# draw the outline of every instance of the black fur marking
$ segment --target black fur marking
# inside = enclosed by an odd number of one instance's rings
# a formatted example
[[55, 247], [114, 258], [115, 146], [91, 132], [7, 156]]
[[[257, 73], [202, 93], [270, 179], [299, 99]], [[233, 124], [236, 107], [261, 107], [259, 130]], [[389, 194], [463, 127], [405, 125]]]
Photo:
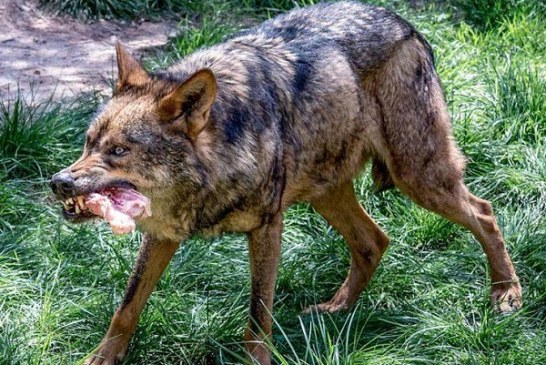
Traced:
[[144, 246], [137, 259], [127, 287], [121, 304], [120, 309], [121, 310], [130, 304], [134, 297], [138, 289], [141, 285], [142, 277], [146, 268], [145, 265], [148, 259], [150, 250], [153, 243], [149, 242], [143, 242]]
[[260, 329], [258, 326], [261, 318], [257, 317], [263, 310], [263, 306], [265, 305], [261, 303], [261, 299], [258, 293], [262, 293], [262, 286], [260, 282], [252, 279], [251, 290], [252, 295], [250, 301], [250, 308], [249, 312], [251, 319], [249, 322], [249, 326], [250, 330], [256, 333], [259, 333]]
[[415, 30], [414, 29], [414, 33], [413, 33], [416, 37], [424, 46], [426, 50], [429, 55], [433, 70], [435, 67], [435, 58], [433, 50], [430, 44], [420, 33]]
[[288, 27], [278, 29], [278, 32], [285, 42], [289, 42], [296, 38], [299, 34], [299, 30], [296, 26], [292, 25], [286, 26]]
[[113, 160], [109, 157], [107, 157], [103, 159], [103, 163], [109, 167], [111, 169], [115, 168]]
[[293, 83], [294, 88], [296, 93], [300, 93], [305, 90], [310, 77], [313, 71], [313, 65], [305, 59], [300, 58], [296, 61], [295, 68], [296, 72]]
[[423, 68], [424, 68], [421, 62], [422, 61], [418, 61], [418, 63], [415, 74], [417, 82], [418, 82], [422, 79], [423, 75]]
[[198, 223], [198, 226], [207, 228], [219, 223], [223, 220], [229, 215], [240, 209], [236, 207], [238, 204], [234, 205], [236, 206], [231, 205], [227, 207], [225, 207], [214, 215], [214, 216], [207, 217], [202, 218], [201, 222]]
[[237, 144], [242, 138], [245, 130], [245, 126], [244, 126], [246, 114], [241, 109], [237, 108], [232, 109], [230, 118], [226, 122], [223, 130], [226, 137], [228, 143], [233, 144]]
[[[232, 196], [229, 200], [219, 201], [215, 194], [216, 192], [205, 193], [205, 202], [201, 208], [196, 211], [195, 224], [200, 229], [210, 228], [219, 223], [232, 213], [239, 211], [244, 211], [247, 200], [247, 195], [239, 193], [238, 195]], [[227, 178], [232, 182], [231, 186], [235, 188], [240, 182], [235, 175]]]

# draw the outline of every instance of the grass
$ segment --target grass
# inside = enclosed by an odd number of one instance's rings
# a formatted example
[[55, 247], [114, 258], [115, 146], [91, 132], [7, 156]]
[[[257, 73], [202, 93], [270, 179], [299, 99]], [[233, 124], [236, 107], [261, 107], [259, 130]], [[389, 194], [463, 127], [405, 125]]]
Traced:
[[215, 0], [202, 1], [198, 0], [135, 0], [131, 1], [117, 0], [39, 0], [40, 6], [57, 14], [66, 15], [85, 20], [104, 19], [129, 19], [151, 18], [168, 15], [179, 14], [187, 14], [196, 15], [204, 13], [216, 12], [220, 9], [227, 9], [238, 12], [244, 11], [258, 15], [262, 13], [276, 13], [283, 10], [288, 10], [296, 6], [312, 3], [312, 0], [229, 0], [225, 1]]
[[[395, 0], [379, 2], [395, 8], [419, 28], [433, 45], [453, 119], [455, 137], [468, 158], [467, 183], [475, 193], [493, 202], [497, 217], [525, 291], [525, 309], [514, 315], [500, 316], [491, 311], [488, 304], [488, 269], [481, 249], [468, 232], [415, 206], [397, 191], [373, 195], [367, 171], [354, 183], [362, 203], [393, 240], [372, 282], [352, 311], [333, 315], [299, 316], [303, 307], [329, 298], [344, 278], [350, 258], [343, 240], [307, 205], [298, 205], [286, 212], [282, 263], [278, 280], [275, 307], [274, 361], [279, 364], [323, 365], [352, 364], [518, 364], [546, 364], [546, 103], [545, 24], [539, 16], [540, 5], [529, 2], [488, 14], [488, 0], [465, 2], [467, 8], [460, 10], [460, 2], [434, 3], [415, 9]], [[100, 100], [84, 99], [68, 105], [50, 101], [34, 107], [20, 101], [0, 103], [0, 364], [76, 364], [98, 344], [120, 299], [138, 247], [139, 233], [115, 239], [104, 225], [71, 225], [64, 222], [49, 196], [47, 178], [78, 155], [86, 125]], [[242, 363], [241, 335], [246, 321], [249, 284], [246, 243], [243, 236], [229, 235], [209, 240], [195, 238], [181, 247], [146, 307], [125, 364], [223, 364]], [[290, 1], [245, 1], [220, 4], [212, 2], [207, 13], [196, 19], [189, 12], [181, 32], [161, 53], [146, 62], [154, 69], [207, 44], [215, 43], [244, 24], [256, 22], [295, 4]], [[473, 11], [487, 13], [490, 18], [468, 18]], [[84, 11], [83, 1], [73, 1], [74, 9]], [[113, 5], [128, 6], [126, 2], [112, 1]], [[508, 4], [512, 1], [495, 0], [494, 4]]]

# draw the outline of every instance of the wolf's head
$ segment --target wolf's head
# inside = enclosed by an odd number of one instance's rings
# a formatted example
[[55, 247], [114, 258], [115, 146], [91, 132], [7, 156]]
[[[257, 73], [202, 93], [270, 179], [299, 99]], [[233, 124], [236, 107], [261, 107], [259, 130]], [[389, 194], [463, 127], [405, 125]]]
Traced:
[[92, 215], [77, 205], [90, 194], [119, 189], [133, 189], [153, 199], [174, 188], [190, 191], [202, 184], [204, 171], [203, 163], [196, 148], [201, 144], [200, 139], [206, 139], [203, 132], [209, 120], [210, 110], [216, 96], [216, 82], [213, 73], [207, 69], [203, 69], [182, 80], [148, 74], [140, 64], [118, 43], [117, 48], [118, 78], [113, 96], [89, 127], [82, 156], [71, 165], [54, 175], [51, 180], [51, 187], [56, 197], [65, 204], [63, 213], [66, 218], [79, 220]]

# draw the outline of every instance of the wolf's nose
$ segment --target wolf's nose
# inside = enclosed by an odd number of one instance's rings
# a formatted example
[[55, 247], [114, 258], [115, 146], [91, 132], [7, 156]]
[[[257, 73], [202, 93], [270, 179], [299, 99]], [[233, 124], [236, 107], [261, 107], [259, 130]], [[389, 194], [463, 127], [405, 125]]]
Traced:
[[72, 196], [74, 191], [75, 185], [74, 180], [69, 172], [62, 171], [52, 176], [50, 183], [51, 188], [54, 194], [59, 195], [64, 197], [68, 197]]

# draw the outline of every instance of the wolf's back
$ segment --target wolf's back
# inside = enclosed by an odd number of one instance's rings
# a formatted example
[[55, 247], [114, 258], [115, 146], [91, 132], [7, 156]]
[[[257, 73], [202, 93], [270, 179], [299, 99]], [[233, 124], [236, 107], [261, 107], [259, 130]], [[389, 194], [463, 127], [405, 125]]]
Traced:
[[426, 42], [415, 30], [412, 25], [394, 13], [386, 9], [354, 2], [338, 2], [336, 3], [322, 3], [315, 6], [295, 10], [264, 23], [250, 32], [257, 31], [263, 33], [269, 39], [281, 38], [285, 43], [297, 45], [302, 44], [312, 44], [319, 49], [326, 48], [333, 43], [346, 54], [348, 59], [353, 65], [356, 73], [363, 74], [385, 62], [392, 54], [398, 43], [416, 36], [425, 48], [430, 52], [430, 48]]

